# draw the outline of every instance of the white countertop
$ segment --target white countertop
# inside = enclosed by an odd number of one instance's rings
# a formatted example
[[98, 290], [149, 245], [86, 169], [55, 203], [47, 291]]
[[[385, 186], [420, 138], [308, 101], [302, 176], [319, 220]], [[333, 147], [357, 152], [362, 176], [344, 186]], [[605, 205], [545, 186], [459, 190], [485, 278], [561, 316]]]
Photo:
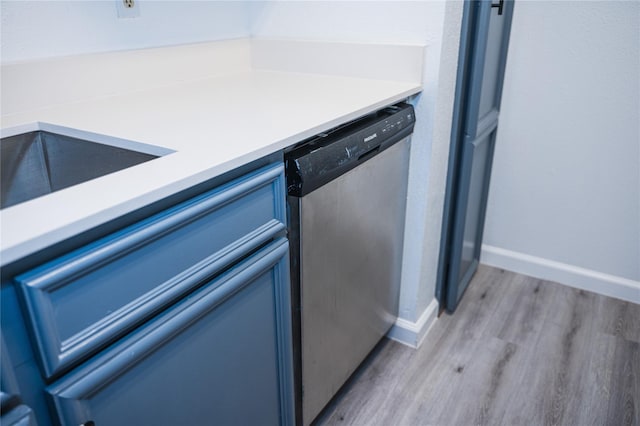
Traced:
[[269, 71], [251, 69], [185, 82], [177, 82], [165, 86], [16, 113], [2, 117], [3, 137], [38, 127], [73, 136], [83, 136], [84, 131], [90, 134], [89, 139], [154, 153], [175, 151], [157, 159], [5, 209], [0, 212], [1, 244], [0, 260], [3, 265], [198, 183], [275, 152], [313, 135], [382, 107], [402, 100], [421, 91], [420, 83], [304, 73]]

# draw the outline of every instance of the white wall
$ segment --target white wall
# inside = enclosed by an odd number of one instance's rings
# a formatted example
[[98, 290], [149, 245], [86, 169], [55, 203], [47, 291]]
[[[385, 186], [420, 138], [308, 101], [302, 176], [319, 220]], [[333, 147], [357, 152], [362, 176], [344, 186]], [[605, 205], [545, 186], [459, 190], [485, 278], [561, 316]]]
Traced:
[[[445, 3], [441, 1], [309, 1], [271, 1], [254, 3], [251, 26], [253, 35], [259, 37], [309, 39], [314, 40], [386, 43], [422, 44], [427, 45], [423, 86], [424, 90], [416, 106], [418, 120], [413, 138], [409, 182], [407, 227], [400, 309], [400, 318], [415, 325], [430, 305], [434, 306], [435, 283], [441, 216], [441, 204], [448, 152], [449, 120], [444, 141], [439, 140], [440, 145], [434, 145], [434, 132], [438, 95], [445, 14]], [[446, 90], [440, 94], [441, 105], [453, 102], [453, 88], [448, 94]], [[454, 50], [454, 64], [452, 73], [455, 77], [458, 41], [446, 47]], [[429, 163], [435, 149], [438, 157], [438, 167], [431, 168]], [[453, 28], [462, 17], [453, 13]], [[436, 189], [429, 183], [441, 181], [442, 188]], [[454, 8], [461, 10], [461, 3], [456, 2]], [[459, 36], [459, 21], [458, 32], [453, 31], [453, 38]]]
[[515, 8], [484, 237], [483, 262], [640, 302], [640, 2], [601, 2], [527, 2], [521, 1]]
[[244, 37], [249, 36], [249, 1], [161, 1], [139, 0], [140, 14], [138, 18], [118, 19], [115, 0], [101, 1], [4, 1], [0, 3], [1, 26], [0, 55], [2, 63], [61, 56], [161, 46]]

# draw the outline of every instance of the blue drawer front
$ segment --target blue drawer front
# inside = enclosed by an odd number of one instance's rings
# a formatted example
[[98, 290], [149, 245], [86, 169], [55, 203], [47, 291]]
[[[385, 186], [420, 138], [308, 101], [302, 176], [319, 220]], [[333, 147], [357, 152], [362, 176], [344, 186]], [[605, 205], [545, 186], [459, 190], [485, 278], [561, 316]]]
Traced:
[[16, 278], [23, 295], [46, 377], [50, 377], [70, 367], [136, 326], [231, 264], [273, 238], [285, 229], [284, 180], [282, 167], [278, 165], [263, 169], [197, 197], [22, 275]]
[[288, 244], [286, 239], [279, 239], [181, 301], [169, 310], [127, 336], [47, 389], [62, 424], [82, 424], [91, 421], [100, 426], [131, 424], [166, 425], [198, 425], [209, 424], [232, 425], [266, 425], [293, 424], [289, 287], [288, 272]]

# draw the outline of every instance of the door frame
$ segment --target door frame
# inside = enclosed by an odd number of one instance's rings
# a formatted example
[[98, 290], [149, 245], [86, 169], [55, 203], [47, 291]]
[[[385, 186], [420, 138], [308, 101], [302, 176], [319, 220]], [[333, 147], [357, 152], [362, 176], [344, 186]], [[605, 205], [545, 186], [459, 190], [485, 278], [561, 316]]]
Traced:
[[[460, 191], [468, 192], [468, 188], [460, 188], [463, 173], [470, 173], [470, 170], [464, 170], [463, 163], [462, 146], [464, 142], [467, 119], [478, 114], [477, 110], [470, 101], [470, 97], [476, 95], [475, 85], [482, 85], [482, 73], [475, 72], [478, 66], [484, 66], [484, 51], [474, 59], [479, 31], [488, 31], [488, 28], [478, 28], [481, 24], [482, 3], [491, 3], [491, 0], [464, 1], [461, 30], [455, 93], [444, 203], [436, 285], [436, 297], [439, 303], [439, 311], [442, 312], [448, 304], [447, 296], [448, 292], [447, 284], [452, 258], [454, 227], [462, 225], [456, 212], [457, 206], [456, 198]], [[504, 31], [510, 35], [514, 1], [505, 1], [504, 13], [506, 20]], [[484, 218], [487, 204], [489, 179], [487, 179], [482, 211], [481, 224], [478, 231], [480, 240], [484, 229]], [[501, 55], [507, 53], [510, 36], [502, 39]], [[506, 65], [506, 59], [498, 70], [498, 78], [503, 82]], [[503, 86], [501, 83], [496, 93], [499, 109]], [[490, 175], [493, 162], [490, 159], [486, 172]], [[492, 160], [495, 140], [493, 140], [490, 155]], [[465, 281], [472, 277], [464, 277]], [[493, 7], [488, 7], [490, 13]]]

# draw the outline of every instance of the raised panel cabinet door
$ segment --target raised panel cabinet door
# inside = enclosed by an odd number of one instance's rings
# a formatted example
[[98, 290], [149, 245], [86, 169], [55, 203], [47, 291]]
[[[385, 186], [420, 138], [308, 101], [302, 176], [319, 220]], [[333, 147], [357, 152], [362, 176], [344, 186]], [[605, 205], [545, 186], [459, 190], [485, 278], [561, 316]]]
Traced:
[[22, 274], [14, 278], [22, 297], [45, 377], [54, 379], [199, 286], [283, 232], [286, 220], [283, 165], [277, 164], [262, 168], [175, 206]]
[[282, 238], [273, 242], [221, 276], [187, 297], [168, 311], [126, 337], [49, 387], [47, 391], [58, 414], [58, 423], [73, 425], [90, 423], [96, 426], [148, 425], [273, 425], [293, 423], [293, 410], [288, 259], [288, 241]]

